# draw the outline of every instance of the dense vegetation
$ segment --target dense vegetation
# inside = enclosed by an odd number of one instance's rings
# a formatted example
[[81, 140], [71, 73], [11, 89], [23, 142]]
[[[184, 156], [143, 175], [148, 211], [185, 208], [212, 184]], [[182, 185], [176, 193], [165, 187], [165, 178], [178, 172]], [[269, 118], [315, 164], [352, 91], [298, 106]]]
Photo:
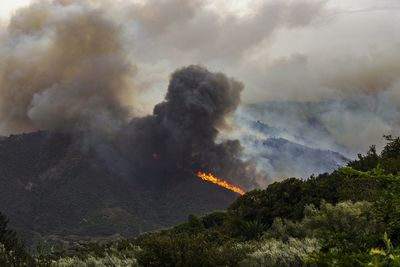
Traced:
[[201, 217], [190, 215], [187, 222], [169, 229], [145, 234], [133, 240], [127, 240], [104, 245], [93, 244], [84, 246], [58, 249], [49, 247], [28, 253], [12, 230], [8, 229], [5, 217], [0, 215], [0, 266], [302, 266], [400, 266], [400, 139], [386, 136], [388, 143], [379, 155], [373, 145], [366, 155], [359, 155], [358, 159], [330, 174], [324, 174], [304, 180], [293, 178], [272, 184], [264, 190], [255, 190], [240, 197], [225, 211], [217, 211]]

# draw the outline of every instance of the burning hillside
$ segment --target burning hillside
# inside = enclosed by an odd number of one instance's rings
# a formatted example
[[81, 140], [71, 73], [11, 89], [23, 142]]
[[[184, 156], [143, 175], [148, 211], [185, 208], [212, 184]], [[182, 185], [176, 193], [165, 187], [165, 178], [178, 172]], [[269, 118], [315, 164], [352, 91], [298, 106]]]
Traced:
[[241, 195], [245, 195], [245, 191], [231, 184], [216, 177], [210, 173], [208, 174], [199, 171], [197, 174], [198, 177], [205, 181], [208, 181], [218, 185], [232, 191], [237, 193]]
[[[96, 151], [82, 152], [81, 145], [85, 137], [68, 133], [46, 132], [38, 132], [22, 135], [16, 135], [0, 140], [0, 210], [10, 218], [12, 226], [24, 235], [28, 241], [37, 235], [58, 237], [78, 236], [97, 237], [117, 234], [127, 237], [136, 236], [142, 232], [171, 226], [185, 220], [189, 214], [204, 213], [217, 209], [224, 209], [233, 202], [237, 194], [196, 178], [193, 174], [183, 171], [165, 172], [158, 166], [153, 170], [135, 165], [125, 165], [128, 160], [112, 150], [104, 143], [98, 149], [104, 149], [101, 155]], [[115, 161], [111, 162], [104, 158], [106, 154]]]

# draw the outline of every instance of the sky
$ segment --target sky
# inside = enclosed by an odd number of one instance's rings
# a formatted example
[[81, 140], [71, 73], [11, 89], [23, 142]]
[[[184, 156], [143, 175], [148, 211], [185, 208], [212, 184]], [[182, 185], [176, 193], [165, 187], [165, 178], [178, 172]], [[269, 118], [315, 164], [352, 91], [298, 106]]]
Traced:
[[[19, 8], [28, 5], [32, 1], [30, 0], [2, 0], [1, 3], [0, 12], [0, 16], [3, 20], [7, 20], [14, 11]], [[247, 13], [251, 8], [249, 4], [250, 1], [246, 0], [237, 0], [235, 1], [214, 1], [213, 5], [222, 5], [226, 6], [228, 10], [234, 11], [238, 13]], [[137, 1], [135, 2], [139, 2], [141, 1]]]
[[[383, 145], [382, 134], [400, 135], [400, 58], [398, 52], [400, 44], [400, 1], [392, 0], [190, 0], [111, 1], [107, 0], [58, 0], [73, 3], [68, 8], [50, 4], [36, 7], [48, 10], [51, 19], [43, 25], [25, 20], [19, 12], [14, 16], [15, 26], [24, 25], [24, 29], [41, 25], [38, 35], [17, 31], [17, 35], [7, 32], [8, 20], [18, 7], [29, 5], [29, 0], [1, 0], [0, 15], [2, 19], [2, 42], [0, 46], [0, 59], [4, 62], [14, 62], [13, 56], [21, 57], [30, 51], [35, 53], [34, 59], [43, 64], [39, 56], [47, 56], [46, 47], [53, 42], [58, 23], [68, 25], [68, 18], [62, 14], [87, 12], [87, 3], [100, 2], [101, 15], [114, 23], [123, 42], [124, 55], [132, 66], [132, 87], [136, 90], [131, 102], [135, 114], [149, 114], [155, 105], [163, 99], [170, 75], [175, 69], [192, 64], [200, 64], [214, 71], [221, 71], [245, 84], [242, 99], [243, 104], [273, 102], [326, 103], [323, 112], [309, 115], [321, 124], [321, 128], [332, 138], [333, 142], [354, 153], [365, 150], [372, 143]], [[3, 112], [13, 124], [0, 123], [0, 133], [7, 134], [35, 127], [47, 127], [47, 122], [32, 117], [38, 112], [54, 112], [43, 99], [56, 91], [53, 87], [66, 81], [56, 81], [48, 88], [35, 88], [19, 102], [14, 83], [7, 82], [7, 78], [30, 73], [36, 68], [28, 69], [23, 63], [19, 70], [9, 74], [0, 86], [0, 96], [14, 102], [0, 104], [0, 120]], [[283, 119], [281, 127], [292, 127], [299, 124], [296, 117]], [[16, 119], [6, 107], [14, 107]], [[65, 91], [56, 97], [65, 96]]]
[[2, 0], [1, 3], [0, 12], [0, 16], [2, 19], [6, 19], [18, 8], [25, 5], [29, 4], [30, 1], [28, 0]]

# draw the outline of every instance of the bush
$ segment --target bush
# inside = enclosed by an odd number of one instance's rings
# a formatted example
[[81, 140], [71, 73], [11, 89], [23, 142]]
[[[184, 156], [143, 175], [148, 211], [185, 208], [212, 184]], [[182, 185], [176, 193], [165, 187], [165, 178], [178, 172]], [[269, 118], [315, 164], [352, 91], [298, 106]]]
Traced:
[[257, 243], [256, 243], [254, 251], [248, 255], [240, 264], [240, 266], [247, 267], [262, 267], [266, 266], [275, 267], [282, 267], [301, 266], [304, 258], [308, 257], [312, 253], [320, 249], [320, 245], [318, 240], [309, 238], [303, 239], [299, 239], [289, 238], [287, 242], [281, 241], [282, 240], [271, 239], [263, 240]]
[[138, 261], [141, 265], [150, 267], [153, 266], [174, 266], [178, 267], [203, 266], [237, 266], [239, 262], [243, 259], [247, 252], [247, 247], [238, 245], [232, 240], [228, 239], [217, 232], [210, 231], [206, 232], [196, 233], [178, 232], [172, 231], [168, 232], [155, 233], [144, 236], [140, 242], [141, 251], [138, 254]]
[[109, 266], [116, 267], [135, 267], [139, 266], [136, 259], [132, 258], [127, 258], [115, 255], [107, 255], [104, 257], [97, 257], [90, 255], [87, 258], [83, 259], [77, 257], [67, 258], [62, 258], [56, 261], [52, 261], [51, 267], [111, 267]]
[[331, 247], [343, 252], [356, 251], [364, 251], [373, 246], [379, 241], [383, 231], [383, 225], [377, 222], [371, 209], [372, 204], [367, 202], [357, 202], [355, 203], [348, 201], [333, 205], [325, 202], [321, 204], [320, 209], [316, 209], [313, 205], [308, 205], [305, 209], [305, 216], [301, 222], [294, 222], [286, 220], [276, 219], [272, 227], [263, 235], [267, 238], [278, 238], [283, 240], [287, 240], [292, 237], [299, 238], [316, 238], [321, 240], [321, 245], [323, 250], [329, 250]]

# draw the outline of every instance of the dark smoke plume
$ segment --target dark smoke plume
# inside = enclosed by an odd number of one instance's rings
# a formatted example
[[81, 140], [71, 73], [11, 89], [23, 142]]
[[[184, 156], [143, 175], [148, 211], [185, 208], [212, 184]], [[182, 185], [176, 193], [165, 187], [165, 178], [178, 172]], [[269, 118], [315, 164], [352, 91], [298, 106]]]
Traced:
[[[164, 102], [155, 106], [154, 113], [162, 128], [168, 133], [169, 145], [169, 151], [177, 153], [180, 157], [179, 162], [183, 161], [190, 156], [203, 157], [201, 150], [206, 150], [213, 144], [218, 133], [217, 127], [224, 127], [225, 116], [235, 110], [239, 104], [240, 100], [240, 93], [243, 88], [242, 84], [233, 80], [229, 79], [222, 73], [213, 74], [202, 68], [197, 66], [193, 66], [176, 71], [172, 76], [166, 97]], [[196, 155], [192, 155], [193, 150], [200, 153]]]
[[123, 144], [124, 149], [128, 148], [127, 154], [133, 157], [132, 161], [139, 167], [157, 169], [161, 172], [168, 172], [173, 174], [177, 172], [185, 172], [193, 174], [199, 170], [212, 172], [228, 180], [233, 181], [247, 187], [251, 187], [257, 177], [253, 164], [240, 160], [241, 147], [239, 141], [232, 140], [217, 142], [218, 131], [226, 126], [225, 118], [235, 110], [240, 102], [240, 94], [244, 86], [239, 82], [229, 78], [221, 73], [212, 73], [199, 66], [190, 66], [176, 71], [172, 76], [164, 102], [155, 106], [153, 115], [144, 118], [134, 119], [124, 132], [125, 136], [119, 140], [129, 140], [129, 145]]

